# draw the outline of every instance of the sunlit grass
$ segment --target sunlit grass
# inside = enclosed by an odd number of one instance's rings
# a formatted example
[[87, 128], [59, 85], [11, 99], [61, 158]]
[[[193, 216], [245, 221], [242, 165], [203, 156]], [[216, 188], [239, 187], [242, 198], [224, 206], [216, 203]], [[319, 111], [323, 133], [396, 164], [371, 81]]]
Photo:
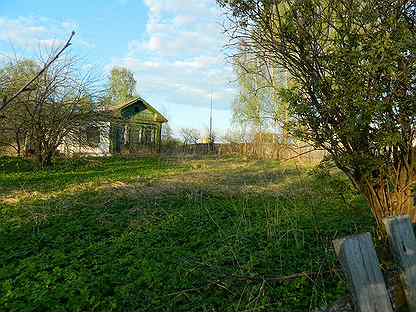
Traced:
[[111, 158], [61, 162], [50, 171], [33, 171], [30, 164], [15, 165], [13, 160], [4, 161], [0, 178], [0, 264], [0, 310], [21, 311], [294, 311], [303, 311], [332, 302], [345, 292], [344, 281], [334, 270], [336, 262], [331, 246], [331, 239], [353, 233], [372, 229], [372, 220], [363, 201], [338, 174], [329, 175], [311, 168], [269, 161], [246, 161], [235, 159], [178, 160], [174, 159], [133, 159]]

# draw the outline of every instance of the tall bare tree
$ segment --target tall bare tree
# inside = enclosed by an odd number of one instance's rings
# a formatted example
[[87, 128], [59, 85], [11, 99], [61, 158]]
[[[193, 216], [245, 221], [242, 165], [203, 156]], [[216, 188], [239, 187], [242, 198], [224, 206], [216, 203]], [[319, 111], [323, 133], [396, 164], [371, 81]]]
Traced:
[[[10, 148], [14, 150], [19, 157], [24, 150], [25, 140], [29, 129], [29, 125], [28, 121], [30, 117], [23, 103], [28, 99], [28, 93], [22, 93], [14, 99], [14, 105], [10, 105], [1, 119], [0, 128], [0, 146], [4, 148]], [[40, 70], [39, 66], [36, 62], [29, 60], [18, 60], [14, 62], [11, 61], [0, 70], [0, 76], [3, 77], [0, 89], [3, 96], [6, 97], [9, 95], [16, 94], [27, 82], [27, 77], [33, 77]]]
[[89, 73], [83, 73], [77, 59], [68, 55], [51, 63], [49, 59], [55, 55], [54, 50], [43, 59], [36, 61], [22, 61], [11, 65], [6, 69], [9, 74], [8, 87], [3, 89], [12, 94], [19, 85], [22, 76], [35, 72], [39, 68], [44, 68], [46, 63], [51, 65], [32, 83], [31, 87], [14, 99], [19, 105], [11, 105], [4, 110], [3, 127], [7, 127], [3, 132], [13, 133], [15, 138], [12, 144], [20, 154], [23, 146], [26, 154], [35, 154], [41, 166], [49, 166], [58, 149], [65, 141], [71, 144], [83, 145], [88, 143], [85, 132], [88, 127], [99, 126], [106, 117], [104, 113], [99, 106], [99, 90], [96, 86], [94, 77]]
[[181, 128], [180, 130], [180, 134], [183, 140], [184, 145], [195, 144], [199, 143], [200, 139], [201, 139], [201, 135], [199, 130], [191, 128]]

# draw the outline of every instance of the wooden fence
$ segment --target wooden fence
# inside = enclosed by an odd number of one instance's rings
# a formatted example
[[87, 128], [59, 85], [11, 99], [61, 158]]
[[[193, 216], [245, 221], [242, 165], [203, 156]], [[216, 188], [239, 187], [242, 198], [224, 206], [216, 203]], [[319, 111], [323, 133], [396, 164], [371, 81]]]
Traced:
[[[334, 248], [350, 286], [353, 301], [354, 309], [360, 312], [392, 312], [396, 310], [400, 304], [394, 297], [394, 293], [388, 291], [383, 275], [380, 269], [380, 264], [369, 232], [364, 234], [351, 236], [333, 241]], [[416, 311], [416, 241], [413, 227], [408, 216], [402, 216], [398, 217], [385, 219], [384, 222], [391, 249], [398, 267], [400, 276], [401, 286], [404, 292], [409, 311]]]
[[209, 144], [202, 143], [198, 144], [177, 144], [166, 146], [162, 146], [161, 151], [163, 154], [170, 155], [186, 154], [187, 155], [201, 155], [214, 154], [218, 154], [220, 144]]
[[227, 155], [246, 156], [255, 159], [267, 159], [280, 160], [297, 159], [306, 161], [315, 162], [322, 160], [326, 153], [320, 150], [316, 150], [311, 146], [303, 144], [299, 145], [293, 144], [288, 145], [276, 143], [264, 143], [250, 143], [228, 144], [219, 144], [219, 155]]
[[325, 156], [325, 152], [319, 150], [315, 150], [313, 147], [305, 145], [286, 145], [275, 143], [240, 143], [204, 144], [199, 144], [176, 145], [172, 146], [162, 146], [162, 153], [170, 155], [184, 154], [189, 155], [206, 155], [211, 154], [221, 156], [241, 156], [255, 159], [284, 160], [295, 159], [308, 162], [319, 162]]

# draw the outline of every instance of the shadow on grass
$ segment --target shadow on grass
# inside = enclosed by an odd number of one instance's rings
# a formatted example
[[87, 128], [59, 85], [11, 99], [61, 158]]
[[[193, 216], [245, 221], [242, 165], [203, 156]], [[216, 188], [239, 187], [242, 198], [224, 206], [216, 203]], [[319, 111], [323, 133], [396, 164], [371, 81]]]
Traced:
[[68, 166], [64, 166], [58, 167], [52, 170], [35, 170], [19, 172], [6, 172], [0, 175], [0, 194], [6, 196], [14, 192], [23, 190], [26, 192], [47, 192], [69, 188], [72, 186], [77, 186], [88, 182], [93, 183], [117, 181], [131, 182], [150, 175], [155, 175], [169, 169], [169, 165], [159, 159], [151, 158], [135, 160], [133, 159], [113, 159], [109, 158], [100, 161], [95, 159], [78, 167]]
[[[231, 162], [205, 168], [203, 163], [191, 164], [192, 170], [185, 170], [181, 167], [167, 178], [152, 180], [145, 186], [124, 184], [117, 187], [63, 194], [46, 200], [32, 199], [23, 203], [4, 205], [1, 210], [0, 253], [0, 305], [3, 310], [35, 311], [82, 310], [111, 311], [229, 311], [250, 310], [263, 311], [301, 311], [330, 302], [345, 291], [342, 280], [336, 275], [327, 276], [335, 261], [330, 243], [333, 238], [360, 231], [371, 229], [372, 223], [362, 199], [350, 190], [341, 197], [332, 177], [315, 177], [293, 168], [286, 169], [250, 162], [230, 169]], [[273, 277], [284, 276], [300, 272], [323, 272], [313, 279], [302, 277], [289, 281], [273, 282]], [[129, 163], [129, 168], [113, 178], [127, 181], [143, 169], [135, 171], [134, 164]], [[150, 180], [161, 171], [157, 169], [148, 175]], [[137, 168], [143, 168], [142, 163], [138, 161]]]

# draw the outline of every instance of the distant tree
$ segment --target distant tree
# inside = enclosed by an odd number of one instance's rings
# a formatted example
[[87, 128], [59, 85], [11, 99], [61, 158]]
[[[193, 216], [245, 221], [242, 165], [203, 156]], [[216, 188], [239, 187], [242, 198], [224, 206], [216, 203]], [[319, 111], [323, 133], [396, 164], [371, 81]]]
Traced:
[[251, 129], [254, 134], [266, 131], [280, 131], [282, 142], [287, 143], [288, 139], [287, 127], [288, 119], [288, 111], [287, 102], [279, 96], [279, 92], [280, 88], [286, 86], [289, 80], [288, 73], [281, 66], [261, 63], [256, 59], [250, 59], [250, 54], [245, 52], [244, 46], [241, 46], [239, 54], [234, 57], [234, 68], [238, 79], [239, 95], [234, 99], [233, 106], [233, 122], [243, 125]]
[[175, 145], [179, 143], [179, 139], [175, 138], [173, 131], [170, 126], [169, 123], [165, 123], [164, 125], [163, 123], [161, 134], [161, 141], [162, 145]]
[[136, 81], [132, 72], [126, 68], [122, 67], [115, 67], [111, 70], [109, 94], [110, 100], [112, 104], [117, 104], [121, 102], [125, 102], [131, 98], [136, 94]]
[[196, 144], [200, 141], [201, 137], [199, 130], [191, 128], [181, 128], [180, 130], [180, 134], [183, 140], [184, 145], [192, 144]]
[[230, 129], [228, 130], [227, 130], [225, 134], [220, 138], [222, 143], [227, 144], [240, 144], [244, 141], [243, 140], [241, 136], [241, 133]]
[[266, 104], [267, 98], [270, 93], [270, 85], [262, 76], [257, 73], [259, 69], [254, 62], [249, 62], [242, 57], [236, 59], [235, 71], [238, 77], [239, 93], [235, 99], [233, 105], [233, 115], [234, 121], [244, 124], [248, 124], [255, 128], [258, 132], [266, 127], [273, 118], [273, 114], [266, 116]]
[[349, 0], [345, 1], [331, 0], [217, 0], [226, 10], [229, 21], [227, 25], [231, 41], [236, 45], [245, 44], [245, 52], [267, 64], [279, 64], [289, 71], [294, 83], [281, 93], [288, 102], [293, 122], [292, 132], [301, 138], [328, 152], [336, 164], [349, 178], [355, 186], [366, 198], [379, 225], [384, 217], [409, 213], [416, 222], [412, 193], [415, 171], [416, 99], [416, 6], [413, 0]]
[[173, 136], [173, 132], [169, 124], [170, 123], [164, 123], [162, 127], [161, 137], [162, 143], [164, 142], [168, 142], [174, 139]]
[[235, 123], [232, 128], [228, 129], [221, 138], [220, 137], [221, 142], [228, 144], [238, 144], [247, 143], [252, 140], [251, 139], [248, 134], [247, 131], [247, 126], [244, 124], [240, 125], [240, 124], [235, 125]]
[[171, 152], [175, 151], [176, 147], [180, 146], [181, 145], [181, 141], [179, 139], [175, 138], [172, 130], [168, 123], [164, 123], [162, 127], [161, 138], [161, 145], [162, 151], [167, 152]]

